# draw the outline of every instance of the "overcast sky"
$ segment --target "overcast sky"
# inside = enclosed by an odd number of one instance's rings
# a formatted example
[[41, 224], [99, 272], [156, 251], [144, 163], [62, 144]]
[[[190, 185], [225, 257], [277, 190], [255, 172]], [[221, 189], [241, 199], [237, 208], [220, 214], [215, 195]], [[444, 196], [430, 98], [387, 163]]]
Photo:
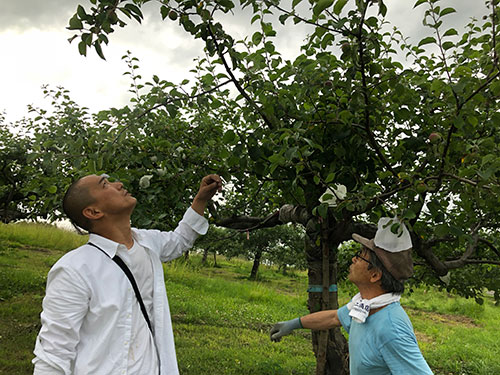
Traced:
[[[49, 107], [42, 93], [41, 86], [48, 83], [51, 87], [62, 86], [70, 91], [72, 97], [79, 105], [89, 107], [92, 112], [125, 105], [129, 99], [129, 80], [123, 74], [127, 68], [121, 58], [129, 49], [140, 61], [140, 72], [145, 80], [149, 80], [153, 74], [178, 83], [190, 75], [188, 71], [195, 66], [194, 59], [203, 55], [201, 42], [196, 41], [174, 22], [161, 20], [156, 2], [148, 3], [144, 10], [145, 20], [141, 26], [132, 20], [125, 29], [117, 29], [110, 37], [109, 45], [103, 47], [107, 60], [103, 61], [91, 50], [86, 58], [79, 55], [76, 41], [69, 45], [67, 39], [74, 34], [65, 28], [79, 3], [87, 9], [91, 6], [89, 0], [0, 0], [0, 44], [1, 48], [0, 69], [2, 88], [0, 92], [0, 112], [5, 112], [8, 123], [27, 115], [27, 104]], [[388, 18], [416, 43], [429, 32], [421, 23], [424, 5], [412, 10], [415, 0], [385, 0], [388, 10]], [[483, 0], [441, 0], [441, 7], [453, 6], [458, 12], [447, 17], [451, 25], [460, 31], [469, 21], [471, 17], [479, 17], [487, 12]], [[292, 58], [297, 52], [307, 30], [305, 26], [294, 26], [291, 21], [276, 43], [279, 51], [287, 58]], [[224, 18], [223, 23], [227, 31], [236, 38], [251, 35], [250, 16], [246, 13], [239, 12], [234, 16]]]

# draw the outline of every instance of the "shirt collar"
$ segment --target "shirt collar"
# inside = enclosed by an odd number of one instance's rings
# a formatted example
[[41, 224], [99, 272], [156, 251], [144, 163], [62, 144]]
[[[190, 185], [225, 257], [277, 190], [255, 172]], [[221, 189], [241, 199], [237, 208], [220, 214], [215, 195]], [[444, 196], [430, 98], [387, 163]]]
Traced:
[[[89, 233], [89, 241], [95, 245], [96, 245], [112, 258], [115, 256], [120, 246], [124, 247], [126, 249], [125, 245], [116, 242], [102, 236], [94, 233]], [[135, 241], [141, 244], [142, 240], [141, 234], [132, 227], [132, 235]]]
[[120, 246], [125, 246], [102, 236], [94, 233], [90, 233], [88, 242], [90, 242], [97, 246], [102, 250], [111, 258], [113, 258], [116, 254]]

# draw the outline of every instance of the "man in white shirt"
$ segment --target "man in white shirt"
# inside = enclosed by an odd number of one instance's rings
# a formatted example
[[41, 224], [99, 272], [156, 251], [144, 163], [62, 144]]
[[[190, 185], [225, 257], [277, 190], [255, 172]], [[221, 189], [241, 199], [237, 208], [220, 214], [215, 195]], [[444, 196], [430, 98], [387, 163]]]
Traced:
[[[42, 326], [35, 345], [34, 375], [62, 374], [85, 375], [145, 374], [176, 375], [178, 372], [170, 314], [161, 262], [165, 262], [176, 258], [191, 247], [197, 237], [208, 230], [208, 223], [203, 216], [207, 203], [223, 187], [218, 175], [209, 175], [203, 178], [198, 193], [176, 229], [172, 232], [131, 228], [130, 219], [137, 200], [126, 191], [121, 182], [110, 182], [107, 175], [89, 175], [73, 183], [67, 191], [63, 201], [64, 211], [74, 224], [90, 232], [90, 242], [62, 256], [49, 272], [41, 317]], [[118, 263], [116, 256], [120, 258], [130, 271], [137, 285], [139, 294], [135, 293], [132, 282]], [[144, 311], [139, 301], [139, 297], [143, 301]]]

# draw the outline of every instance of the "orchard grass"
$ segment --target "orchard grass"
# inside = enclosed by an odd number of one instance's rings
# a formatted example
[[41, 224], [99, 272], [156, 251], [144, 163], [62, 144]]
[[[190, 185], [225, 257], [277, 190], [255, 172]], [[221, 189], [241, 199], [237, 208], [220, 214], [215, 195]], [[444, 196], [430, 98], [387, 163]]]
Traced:
[[[208, 265], [202, 265], [200, 256], [192, 253], [187, 261], [183, 257], [164, 266], [180, 371], [184, 375], [241, 374], [245, 375], [314, 374], [315, 362], [311, 347], [311, 333], [307, 330], [298, 330], [278, 343], [270, 342], [268, 331], [273, 323], [307, 314], [307, 272], [293, 272], [283, 275], [273, 267], [261, 265], [256, 282], [248, 280], [252, 264], [246, 260], [217, 257], [217, 267], [209, 260]], [[39, 318], [47, 273], [51, 265], [67, 251], [85, 242], [87, 238], [47, 225], [23, 224], [2, 224], [0, 228], [0, 374], [32, 375], [32, 352], [36, 336], [40, 327]], [[483, 305], [430, 288], [418, 288], [411, 294], [403, 296], [402, 301], [413, 323], [423, 353], [434, 372], [439, 375], [458, 374], [491, 375], [500, 374], [500, 307], [495, 307], [492, 298], [486, 297]], [[339, 304], [345, 304], [356, 290], [350, 283], [339, 285]]]

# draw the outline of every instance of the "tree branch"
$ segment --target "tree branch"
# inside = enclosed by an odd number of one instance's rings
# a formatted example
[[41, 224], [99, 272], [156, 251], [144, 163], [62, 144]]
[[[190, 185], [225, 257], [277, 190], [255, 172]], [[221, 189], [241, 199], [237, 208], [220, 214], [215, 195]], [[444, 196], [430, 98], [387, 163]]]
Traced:
[[[293, 13], [292, 12], [285, 9], [274, 3], [271, 5], [273, 6], [282, 12], [288, 15], [296, 18], [305, 23], [318, 27], [322, 28], [330, 32], [344, 35], [348, 35], [352, 34], [350, 31], [344, 28], [342, 31], [336, 30], [338, 29], [333, 29], [326, 26], [306, 19]], [[337, 20], [333, 19], [335, 20], [333, 21], [339, 21]]]
[[[267, 228], [285, 224], [288, 223], [296, 223], [305, 226], [310, 218], [311, 217], [306, 208], [302, 206], [296, 206], [288, 204], [282, 206], [279, 210], [272, 213], [263, 218], [262, 217], [248, 216], [235, 216], [219, 219], [217, 219], [215, 215], [212, 214], [216, 220], [214, 225], [237, 230], [241, 232], [250, 231], [263, 228]], [[209, 210], [213, 209], [209, 203]]]
[[385, 200], [398, 192], [402, 190], [404, 190], [412, 186], [413, 185], [408, 183], [406, 184], [400, 184], [400, 186], [372, 198], [370, 202], [368, 204], [365, 209], [354, 211], [349, 216], [353, 217], [363, 213], [367, 212], [381, 203], [384, 203]]
[[[443, 177], [450, 177], [450, 178], [478, 187], [478, 183], [475, 181], [461, 177], [454, 175], [450, 173], [443, 173], [438, 176], [430, 176], [425, 178], [423, 182], [430, 180], [442, 180]], [[490, 190], [492, 186], [487, 185], [483, 185], [482, 188]]]
[[259, 217], [247, 216], [230, 217], [216, 220], [215, 225], [223, 227], [237, 230], [241, 232], [256, 230], [256, 229], [272, 227], [283, 224], [279, 219], [279, 211], [277, 211], [264, 218]]
[[500, 251], [489, 241], [483, 238], [479, 238], [479, 242], [486, 244], [500, 259]]
[[224, 66], [226, 71], [230, 77], [235, 86], [240, 93], [257, 111], [267, 125], [271, 129], [275, 128], [272, 121], [263, 113], [261, 109], [250, 97], [242, 87], [239, 82], [234, 75], [232, 71], [227, 62], [223, 52], [212, 30], [212, 25], [213, 24], [209, 23], [207, 29], [215, 45], [217, 53], [221, 60]]
[[492, 260], [477, 259], [473, 258], [475, 259], [469, 259], [465, 261], [465, 264], [487, 264], [500, 265], [500, 261]]
[[478, 232], [481, 227], [481, 222], [478, 222], [472, 232], [472, 242], [468, 245], [466, 250], [463, 255], [459, 258], [455, 260], [442, 262], [448, 269], [459, 268], [466, 264], [467, 261], [474, 252], [476, 250], [479, 239], [479, 234]]
[[[451, 137], [456, 129], [455, 125], [452, 125], [449, 130], [448, 133], [445, 146], [443, 151], [440, 169], [438, 182], [436, 188], [436, 192], [440, 188], [442, 181], [442, 176], [444, 176], [444, 171], [446, 162], [446, 158], [451, 141]], [[458, 117], [463, 106], [471, 100], [475, 96], [480, 92], [494, 80], [500, 76], [500, 71], [495, 74], [496, 75], [491, 76], [481, 85], [475, 90], [461, 103], [457, 103], [457, 107], [456, 116]]]
[[[137, 115], [134, 119], [130, 120], [130, 123], [120, 130], [112, 142], [111, 145], [115, 144], [123, 132], [130, 128], [135, 123], [131, 120], [137, 120], [143, 117], [149, 113], [160, 107], [165, 106], [176, 101], [183, 100], [180, 98], [167, 98], [164, 102], [157, 104], [141, 113], [141, 114]], [[186, 97], [185, 99], [191, 100], [210, 93], [231, 82], [231, 80], [228, 80], [215, 86], [209, 90], [203, 92], [195, 95]]]
[[365, 107], [364, 110], [364, 118], [365, 126], [364, 124], [365, 132], [367, 133], [369, 142], [374, 149], [377, 156], [385, 167], [396, 177], [398, 177], [397, 174], [392, 167], [388, 162], [382, 152], [371, 130], [370, 121], [370, 114], [369, 110], [370, 106], [370, 99], [368, 94], [368, 90], [369, 92], [366, 76], [366, 70], [364, 58], [364, 53], [362, 31], [367, 9], [366, 5], [361, 16], [358, 33], [356, 36], [358, 40], [359, 48], [358, 47], [360, 62], [360, 71], [362, 78], [362, 93], [364, 100]]

